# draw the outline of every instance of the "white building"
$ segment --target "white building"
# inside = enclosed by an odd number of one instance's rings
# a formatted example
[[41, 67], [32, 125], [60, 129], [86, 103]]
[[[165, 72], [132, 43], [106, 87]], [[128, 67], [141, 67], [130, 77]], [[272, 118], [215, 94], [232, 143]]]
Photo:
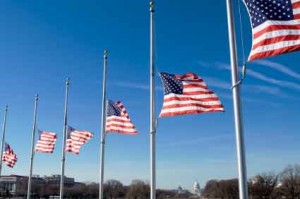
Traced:
[[194, 194], [197, 194], [195, 195], [200, 196], [201, 195], [201, 191], [200, 184], [196, 181], [195, 180], [193, 187]]

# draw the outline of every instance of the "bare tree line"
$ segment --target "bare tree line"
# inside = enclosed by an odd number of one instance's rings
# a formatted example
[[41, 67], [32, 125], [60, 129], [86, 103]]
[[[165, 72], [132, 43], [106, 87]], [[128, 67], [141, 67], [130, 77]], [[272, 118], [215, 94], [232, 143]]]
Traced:
[[[276, 174], [271, 172], [258, 174], [250, 179], [249, 179], [248, 183], [249, 199], [300, 199], [300, 165], [290, 165], [284, 168], [282, 172]], [[149, 183], [141, 180], [133, 180], [131, 184], [127, 186], [122, 184], [119, 180], [107, 180], [104, 184], [104, 199], [146, 199], [150, 198], [150, 188]], [[208, 180], [202, 191], [201, 198], [212, 199], [238, 199], [239, 197], [238, 179], [229, 179], [225, 180]], [[71, 187], [65, 187], [65, 197], [69, 199], [75, 199], [84, 198], [89, 199], [98, 198], [99, 186], [97, 183], [85, 184], [81, 183], [77, 183]], [[59, 196], [59, 185], [53, 185], [33, 184], [32, 188], [33, 198], [48, 198], [51, 196]], [[195, 197], [190, 192], [180, 193], [175, 191], [177, 190], [157, 190], [157, 199], [163, 199], [167, 198], [172, 199], [179, 199]], [[26, 194], [26, 185], [22, 190], [19, 190], [18, 196], [23, 198]]]
[[[250, 199], [300, 199], [300, 165], [289, 165], [281, 172], [277, 174], [271, 172], [267, 173], [262, 173], [258, 174], [252, 178], [248, 182], [248, 190]], [[202, 197], [209, 199], [239, 199], [238, 184], [238, 179], [230, 179], [228, 180], [209, 180], [202, 191]]]
[[[108, 180], [104, 184], [104, 199], [146, 199], [150, 198], [150, 186], [147, 182], [140, 180], [133, 180], [131, 184], [127, 186], [123, 185], [120, 181], [112, 179]], [[64, 192], [65, 198], [72, 199], [81, 199], [83, 198], [87, 199], [91, 199], [98, 198], [99, 190], [99, 184], [95, 183], [87, 184], [82, 183], [78, 183], [71, 187], [66, 187]], [[52, 185], [36, 184], [32, 184], [32, 198], [50, 198], [50, 196], [59, 196], [59, 184]], [[176, 193], [176, 191], [162, 190], [157, 190], [157, 199], [170, 198], [186, 198], [191, 195], [187, 193], [181, 194]], [[22, 187], [22, 188], [15, 197], [26, 197], [26, 186]], [[6, 198], [10, 198], [12, 194], [6, 193], [3, 196]]]

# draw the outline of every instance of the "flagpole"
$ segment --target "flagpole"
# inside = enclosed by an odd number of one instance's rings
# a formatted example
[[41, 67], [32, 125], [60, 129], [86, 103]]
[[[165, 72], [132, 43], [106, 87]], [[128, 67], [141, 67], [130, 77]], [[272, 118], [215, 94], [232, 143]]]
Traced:
[[2, 174], [2, 170], [3, 160], [2, 160], [4, 148], [5, 148], [5, 142], [6, 126], [7, 117], [8, 109], [8, 105], [6, 105], [5, 110], [4, 119], [2, 132], [3, 132], [1, 144], [1, 148], [0, 161], [0, 177]]
[[37, 120], [37, 112], [38, 100], [39, 98], [37, 94], [35, 97], [34, 114], [34, 118], [32, 134], [31, 150], [30, 163], [30, 171], [28, 181], [27, 198], [28, 199], [32, 198], [31, 197], [31, 183], [32, 175], [33, 165], [33, 161], [35, 153], [34, 150], [35, 136]]
[[105, 49], [103, 59], [104, 57], [103, 70], [103, 84], [102, 103], [102, 121], [101, 140], [100, 155], [101, 153], [100, 160], [100, 166], [99, 193], [99, 199], [103, 199], [103, 190], [104, 172], [104, 164], [105, 148], [106, 128], [106, 104], [107, 106], [106, 99], [106, 81], [107, 67], [108, 55], [108, 51], [106, 50]]
[[243, 128], [242, 111], [240, 97], [240, 86], [238, 83], [238, 62], [237, 55], [236, 40], [234, 20], [234, 16], [233, 9], [232, 0], [226, 0], [227, 9], [228, 27], [229, 38], [230, 52], [231, 67], [232, 85], [234, 112], [235, 130], [236, 134], [237, 156], [238, 161], [239, 181], [239, 199], [248, 199], [248, 194], [247, 179], [245, 150], [243, 132]]
[[65, 151], [66, 145], [67, 131], [68, 125], [67, 121], [68, 109], [68, 95], [70, 82], [69, 78], [67, 78], [66, 83], [65, 100], [64, 120], [63, 135], [63, 139], [62, 154], [61, 171], [60, 188], [60, 199], [63, 199], [64, 189], [64, 182], [65, 164]]
[[156, 155], [155, 151], [156, 141], [156, 131], [155, 110], [155, 74], [154, 53], [154, 1], [150, 1], [150, 167], [151, 183], [150, 198], [152, 199], [156, 199]]

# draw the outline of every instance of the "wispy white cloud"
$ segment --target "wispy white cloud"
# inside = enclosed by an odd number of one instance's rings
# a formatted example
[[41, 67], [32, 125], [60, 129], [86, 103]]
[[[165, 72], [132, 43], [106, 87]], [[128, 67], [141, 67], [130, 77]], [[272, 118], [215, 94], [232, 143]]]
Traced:
[[[274, 95], [281, 96], [287, 96], [282, 90], [276, 87], [267, 86], [261, 85], [243, 85], [247, 92], [256, 93], [261, 93]], [[210, 77], [206, 77], [205, 80], [208, 86], [210, 87], [214, 87], [222, 89], [231, 90], [231, 84], [228, 82], [215, 78]], [[230, 98], [226, 96], [227, 99], [231, 99]]]
[[281, 104], [273, 102], [260, 99], [254, 98], [256, 99], [252, 98], [247, 98], [243, 97], [242, 100], [245, 102], [249, 103], [253, 103], [258, 104], [258, 103], [263, 105], [275, 107], [280, 107], [281, 105]]
[[278, 88], [274, 87], [259, 85], [244, 85], [244, 87], [248, 90], [246, 91], [250, 91], [254, 93], [262, 93], [274, 95], [279, 96], [285, 96], [287, 95], [283, 93], [283, 91]]
[[[268, 83], [276, 85], [281, 87], [290, 88], [298, 90], [300, 90], [300, 84], [295, 83], [293, 82], [280, 80], [269, 77], [261, 73], [255, 71], [251, 69], [247, 69], [247, 75], [248, 75], [255, 78]], [[217, 62], [213, 65], [217, 68], [221, 70], [230, 70], [230, 65], [225, 63], [224, 63]]]
[[229, 83], [225, 81], [223, 81], [219, 79], [211, 77], [205, 77], [204, 81], [207, 83], [208, 87], [214, 87], [222, 89], [230, 89], [231, 87], [230, 83]]
[[283, 65], [279, 63], [269, 61], [265, 60], [258, 60], [253, 63], [255, 63], [259, 65], [266, 66], [273, 69], [283, 73], [289, 76], [293, 77], [297, 79], [300, 79], [300, 74]]
[[201, 67], [207, 67], [211, 66], [211, 63], [206, 62], [201, 60], [200, 61], [199, 59], [198, 64], [200, 64]]
[[220, 62], [215, 62], [213, 65], [219, 69], [224, 70], [231, 70], [231, 68], [229, 64]]
[[[278, 88], [269, 86], [257, 85], [245, 85], [243, 86], [248, 92], [255, 93], [261, 93], [274, 95], [279, 96], [286, 96], [288, 95], [284, 94], [282, 90]], [[231, 84], [227, 82], [214, 78], [206, 78], [208, 86], [229, 90], [231, 90]], [[225, 98], [230, 99], [233, 97], [226, 97], [229, 95], [226, 95]]]
[[247, 72], [248, 75], [260, 80], [276, 85], [283, 87], [297, 89], [295, 90], [300, 90], [300, 85], [296, 83], [287, 81], [279, 80], [272, 78], [260, 73], [250, 69], [248, 69]]
[[[230, 92], [231, 88], [231, 84], [229, 82], [212, 77], [205, 77], [204, 79], [210, 89], [212, 86], [212, 91], [215, 88], [221, 89], [225, 92], [216, 92], [216, 94], [220, 97], [221, 101], [224, 100], [232, 100], [232, 96]], [[259, 85], [244, 85], [243, 88], [245, 88], [247, 92], [256, 93], [260, 93], [272, 95], [280, 97], [291, 97], [278, 88], [269, 86]], [[116, 82], [112, 85], [123, 87], [148, 91], [149, 89], [149, 85], [142, 84], [138, 84], [133, 82]], [[248, 97], [243, 97], [243, 101], [251, 103], [265, 103], [265, 101], [263, 100], [256, 99], [252, 99]], [[224, 64], [220, 63], [216, 66], [220, 69], [224, 70], [224, 69], [228, 70], [228, 64]], [[163, 88], [161, 86], [157, 86], [155, 90], [163, 91]], [[279, 104], [273, 103], [268, 102], [269, 105], [275, 106], [279, 106]], [[291, 86], [294, 87], [298, 89], [297, 84], [293, 85]], [[249, 73], [253, 75], [251, 72]], [[279, 81], [281, 80], [277, 80], [275, 81]], [[300, 85], [299, 88], [300, 90]]]

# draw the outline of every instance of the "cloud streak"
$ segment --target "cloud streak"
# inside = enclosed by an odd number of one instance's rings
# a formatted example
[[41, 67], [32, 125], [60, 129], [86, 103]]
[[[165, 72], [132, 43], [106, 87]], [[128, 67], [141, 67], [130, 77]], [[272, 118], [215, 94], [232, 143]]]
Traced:
[[255, 85], [244, 85], [245, 88], [249, 91], [257, 93], [262, 93], [274, 95], [279, 96], [285, 96], [285, 95], [279, 88], [267, 86]]
[[259, 60], [254, 62], [255, 64], [265, 66], [278, 71], [289, 76], [296, 78], [296, 79], [300, 79], [300, 74], [283, 65], [278, 63], [265, 60]]
[[[300, 90], [300, 85], [296, 83], [293, 82], [280, 80], [269, 77], [261, 73], [255, 71], [251, 69], [247, 69], [247, 75], [251, 76], [252, 77], [268, 83], [276, 85], [282, 87], [291, 88], [296, 90]], [[217, 62], [214, 66], [221, 70], [230, 70], [230, 65], [228, 64]]]
[[266, 76], [258, 72], [254, 71], [250, 69], [247, 70], [248, 75], [260, 80], [276, 85], [283, 87], [297, 89], [295, 90], [300, 90], [300, 86], [299, 84], [287, 81], [279, 80], [272, 78]]
[[[246, 85], [242, 86], [248, 91], [250, 91], [253, 93], [261, 93], [275, 95], [285, 95], [279, 88], [267, 86], [257, 85]], [[228, 82], [220, 80], [216, 78], [207, 77], [209, 78], [205, 78], [206, 84], [207, 82], [208, 87], [214, 87], [222, 89], [231, 90], [231, 84]]]
[[204, 80], [207, 84], [208, 87], [214, 87], [222, 89], [231, 89], [231, 84], [225, 81], [220, 80], [216, 78], [208, 77], [207, 76]]

